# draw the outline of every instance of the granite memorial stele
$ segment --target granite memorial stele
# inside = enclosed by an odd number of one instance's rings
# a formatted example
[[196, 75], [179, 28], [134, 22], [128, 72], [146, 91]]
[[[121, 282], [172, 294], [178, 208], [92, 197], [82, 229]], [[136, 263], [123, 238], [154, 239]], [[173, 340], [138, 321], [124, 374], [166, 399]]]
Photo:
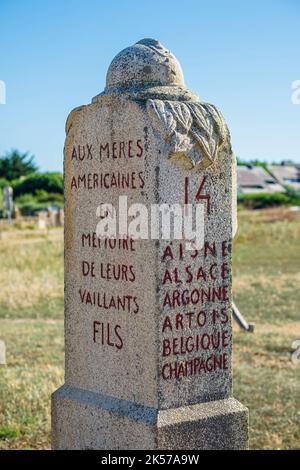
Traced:
[[[74, 109], [67, 118], [64, 155], [65, 207], [65, 384], [52, 395], [52, 449], [246, 449], [248, 445], [248, 410], [232, 396], [232, 332], [231, 321], [232, 299], [231, 254], [232, 241], [236, 228], [236, 162], [231, 147], [229, 131], [222, 116], [215, 106], [203, 102], [185, 86], [182, 70], [175, 56], [156, 40], [144, 39], [120, 52], [113, 60], [108, 70], [105, 90], [92, 99], [92, 103]], [[202, 207], [204, 240], [200, 248], [187, 247], [184, 239], [140, 239], [124, 235], [105, 239], [98, 236], [97, 225], [105, 216], [98, 211], [102, 204], [111, 203], [115, 209], [126, 195], [128, 208], [138, 204], [150, 209], [151, 205], [198, 205]]]

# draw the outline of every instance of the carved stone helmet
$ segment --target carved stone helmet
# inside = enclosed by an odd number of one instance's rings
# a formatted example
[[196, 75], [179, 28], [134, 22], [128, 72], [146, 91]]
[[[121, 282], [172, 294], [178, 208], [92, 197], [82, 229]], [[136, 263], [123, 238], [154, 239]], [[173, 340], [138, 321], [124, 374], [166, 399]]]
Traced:
[[139, 41], [135, 44], [121, 51], [113, 60], [110, 65], [107, 73], [106, 82], [105, 95], [109, 95], [127, 92], [142, 98], [156, 97], [163, 97], [164, 95], [170, 99], [173, 95], [174, 99], [185, 100], [194, 100], [198, 98], [186, 88], [181, 67], [176, 57], [157, 40], [147, 38]]

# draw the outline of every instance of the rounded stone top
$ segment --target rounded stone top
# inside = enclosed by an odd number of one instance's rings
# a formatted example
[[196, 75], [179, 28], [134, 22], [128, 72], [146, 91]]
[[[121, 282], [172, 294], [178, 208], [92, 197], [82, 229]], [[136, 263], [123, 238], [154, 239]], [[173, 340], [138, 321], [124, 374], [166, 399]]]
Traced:
[[103, 92], [93, 98], [92, 103], [100, 102], [113, 97], [125, 96], [131, 99], [145, 100], [152, 99], [177, 100], [180, 101], [198, 101], [198, 97], [185, 86], [183, 74], [181, 67], [175, 56], [158, 41], [150, 38], [146, 38], [139, 41], [133, 45], [121, 51], [112, 61], [108, 69], [106, 79], [106, 86]]
[[150, 38], [146, 38], [139, 41], [135, 44], [123, 50], [114, 58], [109, 67], [106, 79], [106, 91], [115, 87], [126, 88], [130, 87], [159, 86], [180, 86], [184, 87], [184, 79], [181, 67], [175, 56], [158, 41]]

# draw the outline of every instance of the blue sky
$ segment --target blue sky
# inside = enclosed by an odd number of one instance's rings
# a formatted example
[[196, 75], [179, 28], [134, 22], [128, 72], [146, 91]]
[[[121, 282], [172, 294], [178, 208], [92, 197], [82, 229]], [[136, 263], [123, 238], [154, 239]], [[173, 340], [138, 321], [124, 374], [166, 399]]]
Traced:
[[291, 99], [293, 81], [300, 80], [300, 0], [253, 0], [248, 2], [228, 0], [184, 0], [120, 1], [72, 0], [0, 0], [0, 79], [6, 83], [6, 105], [0, 105], [0, 155], [12, 148], [33, 152], [41, 170], [62, 170], [65, 119], [70, 110], [79, 105], [87, 103], [104, 88], [106, 71], [116, 53], [144, 37], [153, 37], [159, 40], [175, 54], [181, 63], [187, 85], [205, 101], [211, 102], [221, 109], [230, 127], [234, 151], [242, 159], [256, 158], [279, 161], [284, 158], [300, 161], [300, 105], [293, 105]]

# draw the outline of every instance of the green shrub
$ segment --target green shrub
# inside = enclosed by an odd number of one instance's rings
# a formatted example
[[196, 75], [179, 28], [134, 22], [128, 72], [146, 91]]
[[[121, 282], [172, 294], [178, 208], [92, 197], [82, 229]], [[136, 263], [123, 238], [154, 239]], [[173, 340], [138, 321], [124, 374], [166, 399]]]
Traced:
[[14, 194], [15, 198], [24, 194], [31, 194], [36, 195], [38, 191], [43, 191], [48, 193], [57, 194], [63, 194], [63, 175], [60, 173], [39, 173], [35, 174], [32, 174], [25, 178], [17, 181], [13, 182]]
[[20, 195], [16, 198], [14, 202], [16, 206], [20, 209], [22, 215], [26, 216], [33, 215], [36, 211], [47, 210], [49, 206], [54, 205], [59, 207], [63, 207], [63, 195], [55, 193], [48, 193], [43, 190], [37, 190], [37, 196], [29, 193]]
[[24, 194], [20, 196], [19, 196], [14, 199], [14, 204], [19, 207], [24, 204], [32, 203], [33, 204], [38, 202], [36, 198], [33, 194]]
[[25, 203], [48, 203], [48, 205], [51, 205], [56, 203], [60, 205], [61, 204], [63, 203], [63, 196], [62, 194], [54, 193], [49, 193], [45, 191], [41, 190], [38, 190], [36, 195], [31, 194], [29, 193], [16, 197], [14, 201], [17, 206], [21, 205]]
[[238, 203], [249, 209], [261, 209], [270, 207], [283, 206], [287, 206], [300, 205], [300, 193], [296, 192], [292, 194], [286, 193], [264, 193], [242, 194], [238, 194]]
[[[35, 214], [36, 212], [41, 211], [47, 211], [49, 207], [51, 204], [44, 202], [46, 203], [34, 202], [26, 202], [28, 203], [18, 204], [18, 206], [23, 216], [30, 216]], [[63, 205], [59, 203], [55, 203], [56, 206], [61, 207]]]
[[36, 200], [39, 202], [59, 203], [63, 203], [64, 202], [64, 198], [63, 194], [59, 193], [48, 193], [47, 191], [43, 190], [37, 190], [36, 193]]
[[21, 212], [22, 216], [30, 216], [35, 214], [36, 212], [44, 210], [46, 211], [48, 207], [49, 206], [44, 204], [33, 202], [31, 203], [29, 202], [21, 204], [18, 206]]

